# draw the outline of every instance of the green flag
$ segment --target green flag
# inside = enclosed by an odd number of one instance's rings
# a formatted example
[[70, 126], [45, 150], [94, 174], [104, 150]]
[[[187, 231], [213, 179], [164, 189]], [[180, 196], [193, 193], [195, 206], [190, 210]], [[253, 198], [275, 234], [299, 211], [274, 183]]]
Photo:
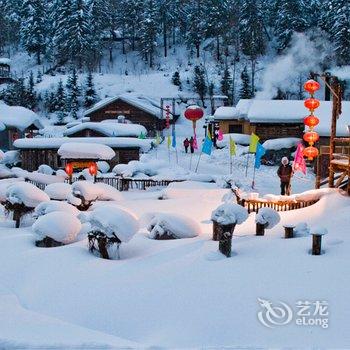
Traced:
[[139, 139], [145, 139], [146, 138], [143, 132], [141, 132], [139, 136]]
[[236, 155], [236, 145], [234, 141], [231, 136], [229, 138], [229, 142], [230, 156], [232, 156]]
[[260, 138], [256, 135], [253, 132], [251, 135], [249, 147], [249, 152], [251, 153], [255, 153], [257, 148], [257, 143], [258, 143]]
[[156, 145], [159, 145], [161, 141], [159, 134], [159, 132], [156, 133], [156, 137], [155, 141]]

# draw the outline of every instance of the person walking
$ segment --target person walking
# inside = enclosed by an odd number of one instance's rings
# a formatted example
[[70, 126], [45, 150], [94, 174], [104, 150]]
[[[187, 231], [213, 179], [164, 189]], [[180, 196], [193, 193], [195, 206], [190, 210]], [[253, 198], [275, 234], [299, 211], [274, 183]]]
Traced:
[[282, 164], [279, 167], [277, 173], [280, 179], [281, 193], [281, 195], [290, 195], [291, 191], [291, 179], [293, 172], [292, 166], [289, 164], [289, 160], [287, 157], [283, 157], [281, 161]]
[[194, 140], [192, 136], [189, 141], [191, 154], [195, 153], [194, 152]]
[[190, 140], [189, 142], [188, 138], [186, 138], [183, 143], [185, 150], [186, 153], [188, 153], [188, 149], [190, 145]]

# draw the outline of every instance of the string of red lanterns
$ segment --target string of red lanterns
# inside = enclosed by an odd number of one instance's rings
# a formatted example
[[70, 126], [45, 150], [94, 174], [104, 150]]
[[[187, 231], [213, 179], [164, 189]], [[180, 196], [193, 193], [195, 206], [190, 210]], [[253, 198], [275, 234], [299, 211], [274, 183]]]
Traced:
[[304, 123], [309, 129], [303, 134], [303, 139], [310, 145], [304, 149], [303, 154], [306, 157], [311, 160], [318, 156], [318, 149], [314, 145], [319, 139], [319, 134], [312, 129], [319, 124], [319, 119], [314, 115], [314, 111], [320, 106], [320, 101], [313, 96], [315, 92], [320, 89], [320, 84], [316, 81], [311, 79], [304, 84], [304, 88], [311, 96], [304, 101], [304, 106], [311, 112], [308, 116], [304, 118]]

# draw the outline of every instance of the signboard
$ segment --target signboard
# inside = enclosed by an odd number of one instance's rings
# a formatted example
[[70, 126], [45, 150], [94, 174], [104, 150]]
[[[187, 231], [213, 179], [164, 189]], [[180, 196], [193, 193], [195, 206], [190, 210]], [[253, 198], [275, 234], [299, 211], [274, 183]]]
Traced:
[[69, 163], [72, 165], [73, 169], [82, 169], [89, 168], [89, 166], [93, 163], [90, 161], [74, 161]]

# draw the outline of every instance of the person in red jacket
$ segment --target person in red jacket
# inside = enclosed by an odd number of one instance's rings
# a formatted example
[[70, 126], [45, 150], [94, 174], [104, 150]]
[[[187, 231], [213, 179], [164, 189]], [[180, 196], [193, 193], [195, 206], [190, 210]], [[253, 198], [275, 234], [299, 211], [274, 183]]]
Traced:
[[287, 157], [283, 157], [281, 161], [282, 164], [279, 167], [277, 173], [279, 177], [281, 182], [280, 187], [281, 185], [281, 195], [290, 195], [291, 191], [291, 179], [293, 172], [292, 166], [289, 163], [289, 161]]
[[190, 145], [190, 143], [188, 139], [189, 138], [186, 138], [183, 143], [185, 150], [186, 153], [188, 153], [188, 149]]

